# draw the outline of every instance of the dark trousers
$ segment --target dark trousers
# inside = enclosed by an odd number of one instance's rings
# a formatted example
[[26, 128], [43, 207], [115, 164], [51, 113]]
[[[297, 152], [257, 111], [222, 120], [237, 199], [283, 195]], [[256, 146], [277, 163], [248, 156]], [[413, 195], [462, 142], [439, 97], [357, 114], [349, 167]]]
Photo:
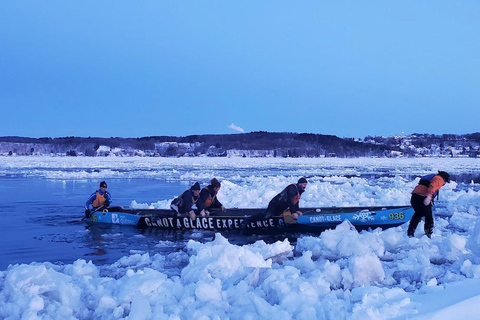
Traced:
[[269, 205], [265, 211], [261, 211], [257, 213], [245, 218], [243, 223], [243, 227], [252, 222], [254, 222], [262, 220], [267, 219], [273, 216], [279, 216], [284, 212], [286, 208], [288, 208], [286, 205], [278, 204], [273, 201], [270, 201]]
[[423, 202], [426, 196], [416, 195], [418, 194], [412, 194], [411, 200], [411, 204], [414, 210], [414, 214], [409, 224], [408, 229], [408, 235], [413, 236], [416, 229], [423, 216], [425, 219], [425, 224], [424, 226], [425, 234], [430, 237], [433, 231], [434, 222], [433, 217], [432, 208], [432, 204], [425, 206]]

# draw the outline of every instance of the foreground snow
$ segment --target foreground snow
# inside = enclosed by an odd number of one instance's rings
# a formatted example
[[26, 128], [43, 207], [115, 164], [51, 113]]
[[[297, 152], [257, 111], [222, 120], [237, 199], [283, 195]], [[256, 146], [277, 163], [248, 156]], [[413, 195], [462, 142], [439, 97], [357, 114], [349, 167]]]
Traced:
[[[270, 244], [259, 241], [253, 244], [241, 246], [231, 244], [219, 234], [209, 244], [190, 240], [185, 250], [165, 255], [134, 251], [111, 265], [97, 266], [82, 259], [68, 265], [61, 266], [48, 263], [13, 265], [0, 273], [0, 319], [120, 319], [382, 319], [427, 319], [478, 318], [480, 298], [480, 193], [478, 184], [462, 185], [453, 182], [443, 188], [437, 204], [434, 235], [431, 240], [422, 235], [423, 222], [418, 227], [416, 238], [406, 237], [406, 225], [392, 229], [357, 233], [347, 222], [316, 237], [306, 236], [298, 239], [295, 248], [287, 240]], [[222, 160], [201, 160], [201, 166], [214, 169], [209, 174], [221, 177], [223, 182], [220, 198], [229, 207], [238, 206], [237, 198], [250, 207], [262, 205], [280, 188], [298, 178], [301, 172], [318, 170], [318, 174], [312, 175], [307, 191], [302, 198], [303, 205], [389, 205], [409, 203], [409, 193], [417, 181], [403, 177], [403, 173], [424, 173], [438, 168], [453, 172], [477, 172], [480, 164], [474, 161], [452, 162], [431, 159], [427, 162], [412, 160], [357, 160], [362, 164], [341, 160], [316, 165], [313, 161], [295, 162], [272, 160], [275, 168], [288, 169], [288, 174], [260, 174], [248, 165], [263, 172], [269, 171], [268, 162], [238, 160], [237, 165], [225, 164]], [[181, 168], [171, 163], [162, 163], [175, 168], [161, 173], [150, 173], [150, 163], [132, 160], [135, 170], [120, 171], [110, 170], [112, 175], [130, 175], [157, 174], [163, 178], [191, 180], [208, 180], [191, 169]], [[13, 165], [7, 171], [27, 172], [53, 178], [62, 172], [61, 167], [78, 165], [61, 159], [50, 168], [39, 170], [25, 159], [23, 166]], [[64, 172], [79, 179], [85, 176], [97, 175], [98, 171], [74, 170]], [[373, 180], [356, 176], [376, 171], [393, 174]], [[151, 203], [131, 203], [136, 206], [165, 207], [169, 200], [159, 199]], [[171, 263], [182, 267], [174, 274], [166, 270]], [[157, 246], [172, 246], [168, 241], [160, 241]], [[101, 168], [105, 165], [100, 161], [91, 163]], [[241, 175], [234, 170], [246, 170]]]
[[[345, 222], [334, 230], [326, 231], [318, 237], [300, 238], [295, 251], [287, 240], [271, 244], [260, 242], [251, 245], [237, 246], [231, 244], [218, 233], [214, 242], [204, 244], [191, 240], [186, 251], [165, 256], [137, 253], [121, 259], [111, 266], [98, 267], [84, 260], [78, 260], [71, 265], [57, 266], [49, 263], [12, 266], [0, 274], [2, 308], [0, 314], [1, 319], [35, 318], [74, 319], [114, 319], [126, 317], [130, 319], [267, 319], [273, 316], [277, 319], [354, 319], [431, 318], [452, 319], [462, 315], [471, 319], [478, 316], [477, 304], [480, 300], [480, 260], [475, 252], [479, 252], [480, 224], [476, 225], [469, 236], [450, 234], [429, 239], [425, 237], [408, 239], [403, 228], [358, 233]], [[168, 260], [189, 260], [178, 276], [169, 276], [162, 271]]]

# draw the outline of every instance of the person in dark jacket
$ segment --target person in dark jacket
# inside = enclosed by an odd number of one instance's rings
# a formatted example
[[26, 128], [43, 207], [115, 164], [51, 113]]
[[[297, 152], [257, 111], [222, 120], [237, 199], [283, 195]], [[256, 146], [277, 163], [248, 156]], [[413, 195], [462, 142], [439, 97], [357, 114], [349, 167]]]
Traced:
[[303, 177], [298, 180], [297, 184], [290, 184], [270, 201], [267, 210], [267, 216], [271, 215], [278, 216], [288, 209], [291, 214], [293, 219], [298, 219], [298, 216], [303, 215], [299, 208], [299, 201], [302, 194], [305, 190], [307, 186], [308, 181]]
[[424, 232], [430, 239], [433, 232], [434, 223], [432, 210], [432, 206], [434, 203], [434, 198], [436, 194], [438, 197], [438, 192], [445, 184], [450, 182], [450, 175], [444, 171], [438, 171], [438, 174], [432, 174], [421, 177], [419, 183], [412, 192], [411, 200], [411, 204], [414, 210], [414, 214], [409, 224], [407, 234], [409, 237], [413, 237], [416, 229], [423, 216], [425, 218]]
[[209, 209], [214, 208], [219, 208], [225, 213], [226, 209], [218, 199], [217, 194], [221, 187], [220, 182], [214, 177], [210, 182], [210, 184], [201, 190], [197, 203], [197, 207], [199, 212], [202, 217], [211, 215]]
[[198, 200], [200, 191], [200, 185], [197, 181], [191, 188], [185, 191], [179, 196], [173, 200], [170, 206], [172, 210], [176, 212], [181, 215], [188, 215], [193, 221], [196, 217], [195, 213], [192, 208]]
[[294, 220], [298, 219], [298, 216], [303, 215], [299, 208], [299, 202], [301, 195], [305, 190], [307, 186], [308, 182], [305, 178], [301, 177], [296, 184], [290, 184], [283, 190], [273, 198], [271, 200], [266, 210], [246, 217], [242, 223], [242, 228], [244, 228], [249, 224], [253, 222], [270, 218], [272, 216], [279, 216], [283, 214], [287, 209], [290, 210], [291, 216]]
[[110, 193], [107, 190], [107, 184], [104, 180], [100, 184], [99, 189], [90, 195], [90, 196], [87, 200], [85, 206], [85, 217], [89, 217], [90, 215], [90, 206], [92, 206], [92, 210], [96, 211], [100, 209], [101, 208], [107, 208], [111, 204], [112, 200]]

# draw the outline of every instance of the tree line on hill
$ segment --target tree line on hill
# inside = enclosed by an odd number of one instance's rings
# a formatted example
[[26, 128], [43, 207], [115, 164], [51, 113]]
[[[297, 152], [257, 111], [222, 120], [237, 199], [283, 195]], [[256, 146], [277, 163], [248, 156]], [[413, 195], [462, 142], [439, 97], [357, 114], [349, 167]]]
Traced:
[[453, 150], [460, 149], [459, 153], [463, 153], [476, 156], [479, 152], [480, 138], [480, 133], [461, 135], [446, 134], [442, 135], [416, 134], [403, 137], [367, 137], [363, 139], [342, 138], [332, 135], [327, 135], [307, 133], [292, 133], [288, 132], [280, 133], [259, 131], [255, 132], [238, 134], [192, 135], [182, 137], [168, 136], [155, 136], [136, 138], [69, 137], [55, 138], [0, 137], [0, 154], [23, 154], [27, 155], [40, 154], [102, 156], [112, 153], [120, 155], [169, 156], [228, 156], [232, 155], [241, 156], [305, 157], [320, 157], [324, 156], [349, 157], [375, 156], [384, 157], [395, 155], [413, 156], [426, 149], [432, 150], [433, 146], [440, 152], [453, 155]]

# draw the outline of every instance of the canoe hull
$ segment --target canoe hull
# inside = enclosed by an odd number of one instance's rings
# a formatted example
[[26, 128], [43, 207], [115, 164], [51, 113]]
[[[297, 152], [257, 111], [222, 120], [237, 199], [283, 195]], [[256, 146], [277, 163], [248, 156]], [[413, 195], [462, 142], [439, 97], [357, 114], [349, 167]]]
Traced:
[[86, 220], [90, 224], [114, 224], [135, 226], [141, 228], [156, 228], [172, 230], [187, 230], [191, 229], [220, 231], [225, 230], [239, 230], [250, 233], [273, 233], [285, 231], [290, 232], [319, 232], [333, 228], [347, 219], [358, 230], [365, 230], [379, 228], [385, 229], [398, 226], [410, 220], [413, 214], [413, 208], [406, 206], [398, 206], [394, 207], [363, 207], [339, 208], [335, 207], [325, 208], [308, 208], [304, 210], [304, 215], [299, 217], [297, 221], [292, 220], [291, 217], [270, 217], [245, 223], [246, 218], [264, 211], [266, 209], [231, 209], [224, 213], [220, 212], [215, 212], [208, 217], [198, 217], [193, 220], [188, 217], [179, 217], [169, 210], [143, 209], [117, 209], [113, 211], [106, 210], [94, 213]]

